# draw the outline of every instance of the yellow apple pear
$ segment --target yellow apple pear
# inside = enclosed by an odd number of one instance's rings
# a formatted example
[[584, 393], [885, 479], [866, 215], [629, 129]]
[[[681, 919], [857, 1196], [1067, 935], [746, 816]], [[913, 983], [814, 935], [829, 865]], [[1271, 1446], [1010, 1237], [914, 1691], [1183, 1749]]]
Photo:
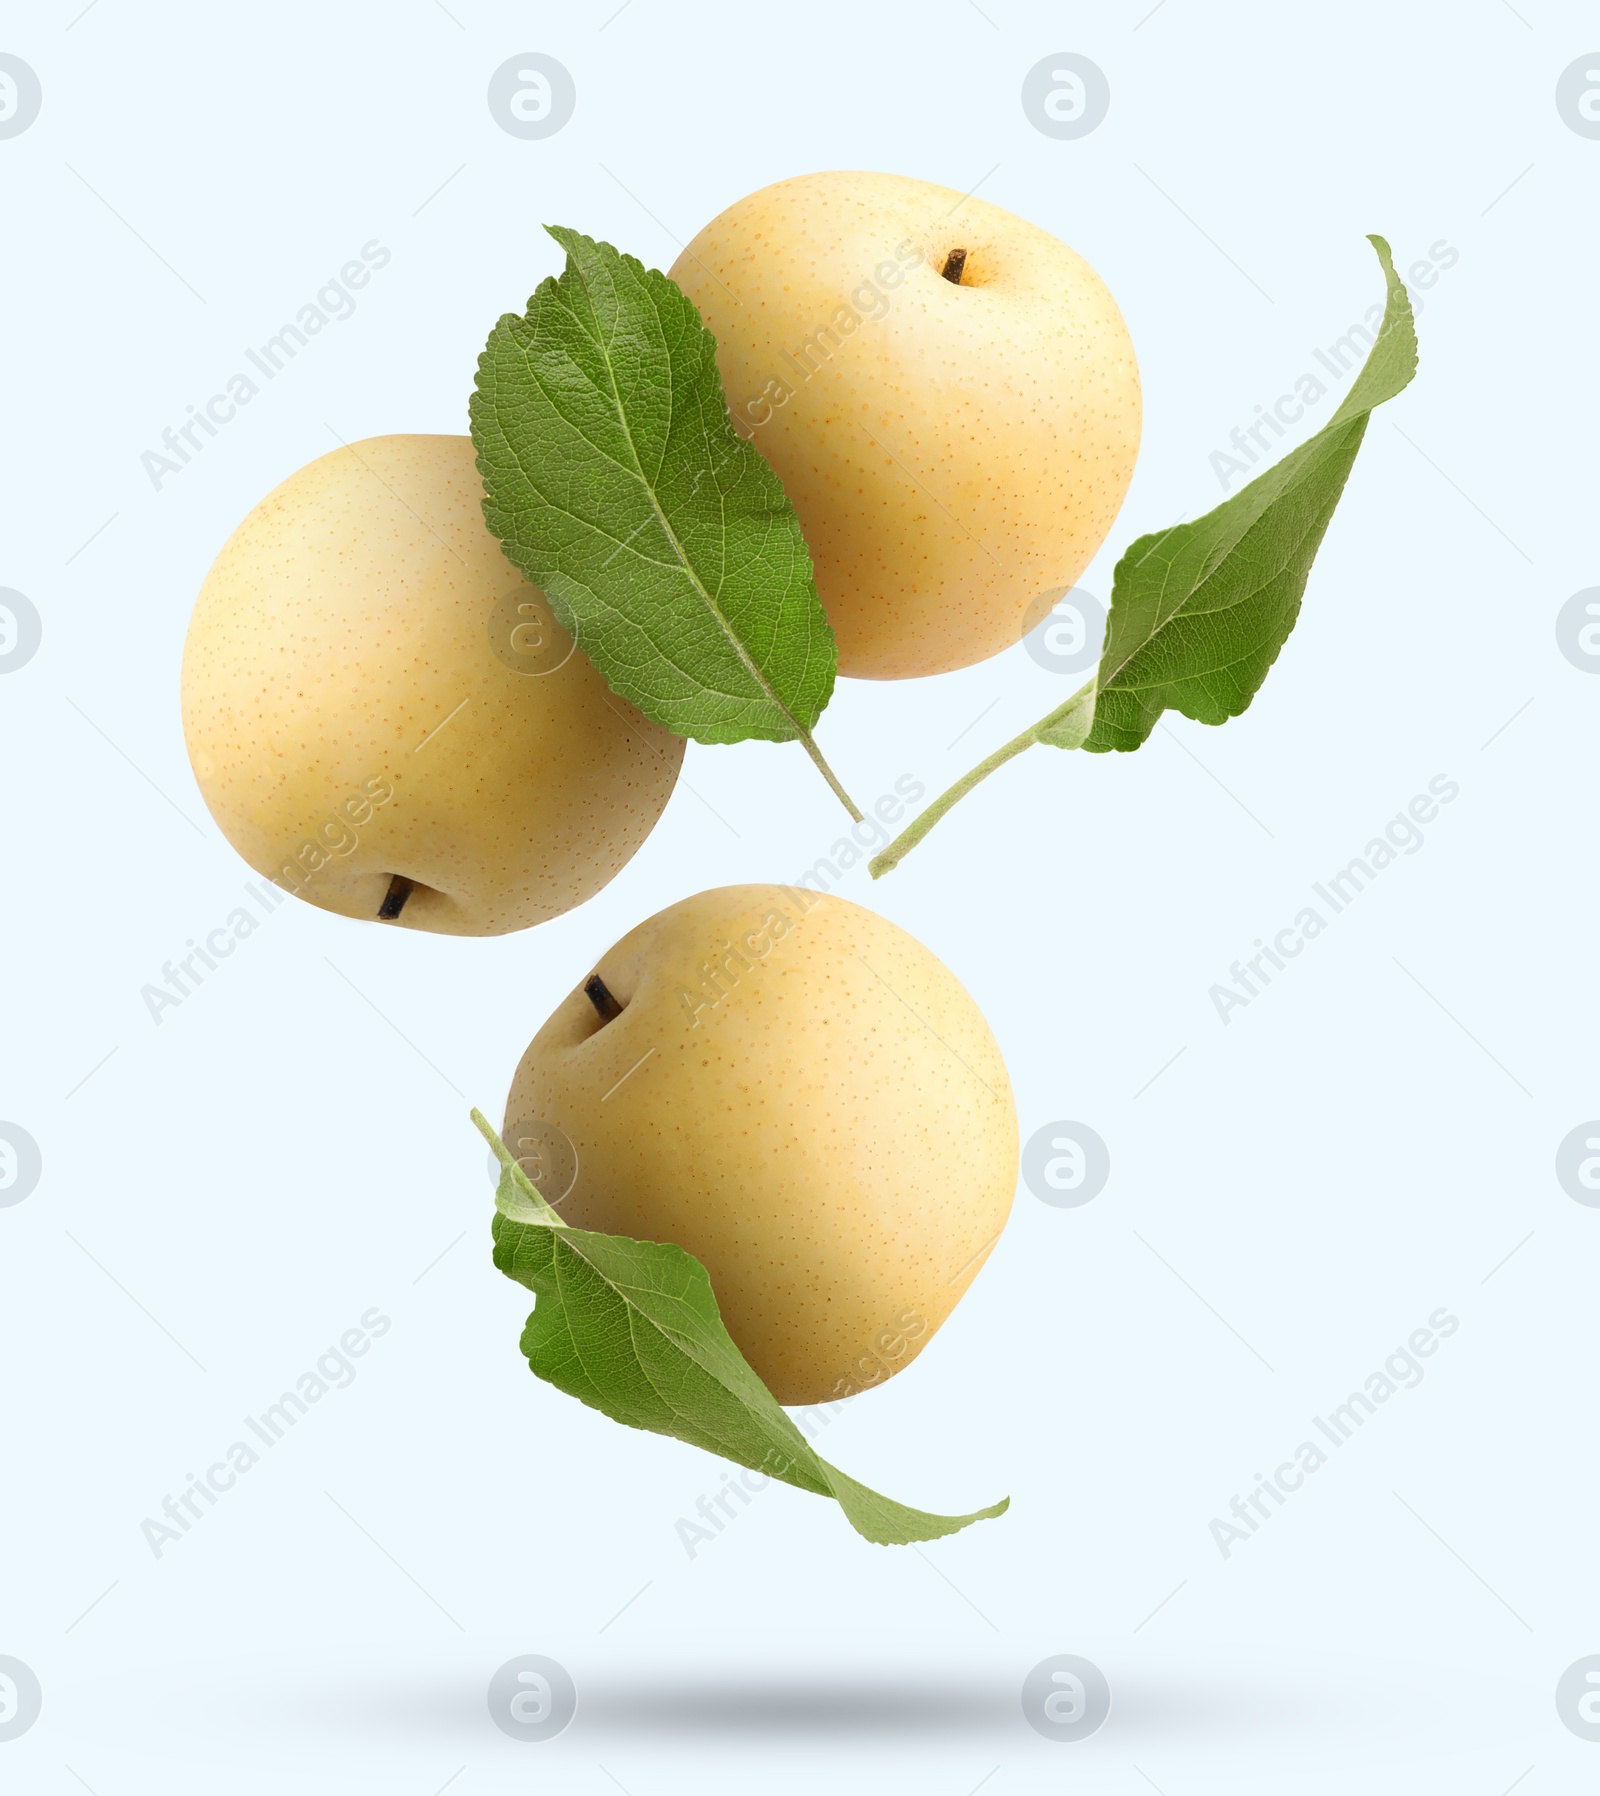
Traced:
[[982, 1013], [952, 973], [913, 937], [875, 913], [832, 896], [767, 884], [704, 891], [658, 912], [605, 953], [539, 1031], [517, 1068], [506, 1111], [504, 1141], [569, 1225], [682, 1246], [705, 1264], [729, 1334], [781, 1403], [806, 1404], [841, 1398], [883, 1381], [918, 1356], [994, 1248], [1011, 1208], [1018, 1168], [1018, 1126], [1006, 1068]]
[[761, 449], [793, 501], [813, 556], [818, 591], [836, 635], [841, 674], [886, 680], [934, 674], [975, 664], [1014, 644], [1081, 575], [1114, 522], [1132, 477], [1142, 424], [1139, 375], [1127, 328], [1108, 290], [1087, 262], [1043, 229], [986, 201], [931, 183], [883, 173], [830, 172], [784, 180], [736, 202], [693, 238], [671, 270], [716, 337], [719, 368], [735, 426]]
[[324, 910], [439, 932], [486, 936], [524, 928], [564, 913], [602, 888], [640, 848], [673, 792], [685, 745], [614, 694], [556, 621], [543, 594], [511, 566], [481, 517], [482, 486], [468, 437], [413, 435], [376, 438], [339, 448], [290, 476], [240, 523], [206, 577], [189, 626], [182, 671], [183, 726], [199, 789], [225, 837], [255, 870]]

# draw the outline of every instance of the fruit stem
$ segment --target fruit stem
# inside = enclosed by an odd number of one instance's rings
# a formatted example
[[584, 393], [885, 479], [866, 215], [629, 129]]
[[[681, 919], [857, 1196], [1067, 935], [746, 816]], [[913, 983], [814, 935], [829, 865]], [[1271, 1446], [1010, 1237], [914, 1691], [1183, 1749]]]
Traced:
[[840, 783], [820, 751], [809, 731], [802, 730], [799, 738], [806, 751], [854, 822], [866, 821], [861, 813]]
[[392, 876], [390, 884], [377, 914], [379, 920], [392, 921], [397, 920], [414, 889], [414, 882], [404, 876], [397, 874]]
[[622, 1014], [623, 1008], [597, 972], [584, 985], [584, 990], [604, 1026]]
[[951, 249], [941, 272], [944, 278], [954, 284], [961, 284], [963, 272], [968, 252], [965, 247]]
[[1081, 701], [1095, 692], [1096, 681], [1091, 679], [1061, 707], [1023, 732], [979, 763], [931, 804], [897, 837], [869, 863], [869, 871], [874, 880], [897, 866], [904, 857], [959, 800], [1000, 767], [1044, 738], [1045, 728], [1059, 728], [1073, 715], [1080, 712]]

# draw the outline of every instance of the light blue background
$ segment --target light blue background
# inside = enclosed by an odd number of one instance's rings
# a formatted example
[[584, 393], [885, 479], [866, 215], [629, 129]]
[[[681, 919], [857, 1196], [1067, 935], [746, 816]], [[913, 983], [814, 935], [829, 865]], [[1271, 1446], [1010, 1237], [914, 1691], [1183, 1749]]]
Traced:
[[[38, 658], [0, 683], [5, 863], [1, 1113], [41, 1143], [40, 1188], [0, 1217], [0, 1388], [4, 1394], [0, 1647], [39, 1673], [45, 1714], [0, 1760], [19, 1792], [437, 1792], [868, 1788], [1217, 1792], [1590, 1790], [1600, 1754], [1559, 1725], [1555, 1681], [1600, 1642], [1593, 1398], [1600, 1219], [1556, 1184], [1556, 1144], [1600, 1109], [1595, 1073], [1594, 755], [1600, 686], [1556, 652], [1555, 612], [1595, 580], [1593, 346], [1599, 147], [1557, 116], [1556, 79], [1600, 37], [1591, 9], [1549, 0], [1351, 8], [1134, 0], [1066, 9], [1011, 0], [822, 8], [581, 0], [560, 8], [429, 0], [305, 9], [69, 0], [7, 7], [0, 44], [39, 72], [44, 110], [0, 151], [4, 397], [0, 582], [30, 595], [45, 623]], [[1171, 718], [1137, 757], [1027, 756], [951, 817], [891, 879], [841, 885], [929, 943], [985, 1007], [1012, 1069], [1024, 1131], [1080, 1117], [1110, 1144], [1111, 1182], [1091, 1205], [1056, 1210], [1023, 1193], [992, 1264], [913, 1371], [838, 1416], [825, 1451], [864, 1482], [935, 1510], [1014, 1497], [1009, 1516], [921, 1550], [868, 1548], [827, 1503], [774, 1487], [691, 1562], [673, 1530], [723, 1468], [687, 1447], [621, 1430], [532, 1380], [515, 1347], [528, 1299], [488, 1264], [489, 1189], [468, 1103], [496, 1112], [526, 1040], [601, 949], [659, 906], [713, 884], [794, 877], [839, 836], [836, 806], [798, 748], [689, 749], [686, 783], [638, 858], [588, 906], [532, 933], [482, 942], [377, 930], [289, 903], [157, 1028], [138, 991], [235, 905], [247, 872], [205, 815], [180, 738], [176, 681], [190, 603], [218, 546], [251, 504], [339, 437], [458, 430], [486, 329], [559, 263], [540, 221], [569, 222], [662, 266], [723, 205], [776, 178], [825, 167], [877, 167], [971, 188], [1058, 233], [1096, 265], [1126, 313], [1145, 378], [1145, 446], [1123, 515], [1084, 583], [1104, 598], [1120, 548], [1221, 496], [1208, 459], [1382, 294], [1366, 231], [1386, 233], [1403, 269], [1443, 238], [1460, 261], [1424, 296], [1418, 381], [1375, 419], [1286, 651], [1250, 712], [1219, 732]], [[910, 772], [936, 790], [1067, 693], [1021, 649], [942, 681], [840, 687], [819, 738], [863, 802]], [[157, 1563], [139, 1527], [372, 1305], [394, 1325], [338, 1391]], [[393, 263], [190, 467], [153, 492], [138, 457], [374, 237]], [[1262, 998], [1221, 1026], [1206, 991], [1440, 773], [1461, 796]], [[1441, 1305], [1460, 1331], [1308, 1486], [1224, 1562], [1207, 1526]], [[525, 1652], [559, 1659], [579, 1684], [578, 1721], [551, 1745], [513, 1744], [487, 1718], [489, 1675]], [[1085, 1744], [1050, 1744], [1022, 1722], [1023, 1675], [1059, 1652], [1090, 1658], [1112, 1683], [1111, 1721]], [[491, 71], [526, 49], [558, 57], [577, 81], [576, 116], [545, 142], [506, 135], [484, 102]], [[1052, 141], [1022, 115], [1023, 75], [1061, 49], [1107, 71], [1110, 116], [1082, 141]]]

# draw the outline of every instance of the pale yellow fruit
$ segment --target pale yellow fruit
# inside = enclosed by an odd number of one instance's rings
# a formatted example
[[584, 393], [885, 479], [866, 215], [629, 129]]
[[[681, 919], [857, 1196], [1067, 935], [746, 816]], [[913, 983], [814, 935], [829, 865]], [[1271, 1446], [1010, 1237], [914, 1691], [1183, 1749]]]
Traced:
[[1019, 1145], [1013, 1097], [999, 1048], [972, 998], [937, 957], [897, 926], [856, 904], [794, 888], [747, 884], [710, 890], [660, 911], [599, 958], [599, 1007], [580, 984], [542, 1027], [518, 1066], [506, 1111], [506, 1141], [571, 1225], [680, 1245], [705, 1263], [729, 1334], [781, 1402], [803, 1405], [843, 1397], [882, 1381], [911, 1362], [941, 1325], [992, 1249], [1011, 1209]]
[[[561, 914], [603, 888], [645, 840], [673, 791], [685, 745], [614, 694], [553, 618], [544, 595], [511, 566], [481, 517], [482, 487], [470, 438], [438, 435], [378, 437], [336, 450], [295, 473], [251, 512], [222, 549], [201, 590], [188, 631], [182, 674], [183, 725], [197, 782], [222, 832], [251, 867], [312, 903], [345, 916], [376, 919], [396, 878], [413, 883], [396, 920], [410, 928], [485, 936], [524, 928]], [[491, 626], [504, 646], [519, 631], [507, 660], [497, 654]]]
[[[902, 679], [970, 666], [1016, 643], [1088, 565], [1117, 515], [1132, 476], [1140, 436], [1141, 396], [1135, 355], [1119, 309], [1092, 267], [1059, 240], [1019, 216], [941, 186], [883, 173], [832, 172], [785, 180], [738, 201], [696, 235], [671, 269], [717, 338], [719, 367], [735, 425], [761, 448], [794, 503], [813, 555], [819, 592], [838, 639], [840, 673], [863, 678]], [[941, 273], [956, 249], [967, 251], [959, 285]]]

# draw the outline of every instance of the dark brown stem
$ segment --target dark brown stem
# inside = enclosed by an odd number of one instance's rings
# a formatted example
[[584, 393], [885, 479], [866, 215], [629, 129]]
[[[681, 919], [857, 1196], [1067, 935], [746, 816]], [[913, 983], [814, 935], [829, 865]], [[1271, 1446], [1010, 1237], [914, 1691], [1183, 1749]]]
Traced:
[[597, 972], [585, 984], [583, 989], [604, 1025], [622, 1014], [622, 1007]]
[[965, 248], [955, 248], [950, 251], [942, 270], [943, 277], [954, 284], [961, 284], [964, 269], [968, 253]]
[[415, 888], [413, 880], [397, 874], [392, 876], [390, 884], [377, 914], [380, 920], [393, 921], [398, 919], [405, 905]]

